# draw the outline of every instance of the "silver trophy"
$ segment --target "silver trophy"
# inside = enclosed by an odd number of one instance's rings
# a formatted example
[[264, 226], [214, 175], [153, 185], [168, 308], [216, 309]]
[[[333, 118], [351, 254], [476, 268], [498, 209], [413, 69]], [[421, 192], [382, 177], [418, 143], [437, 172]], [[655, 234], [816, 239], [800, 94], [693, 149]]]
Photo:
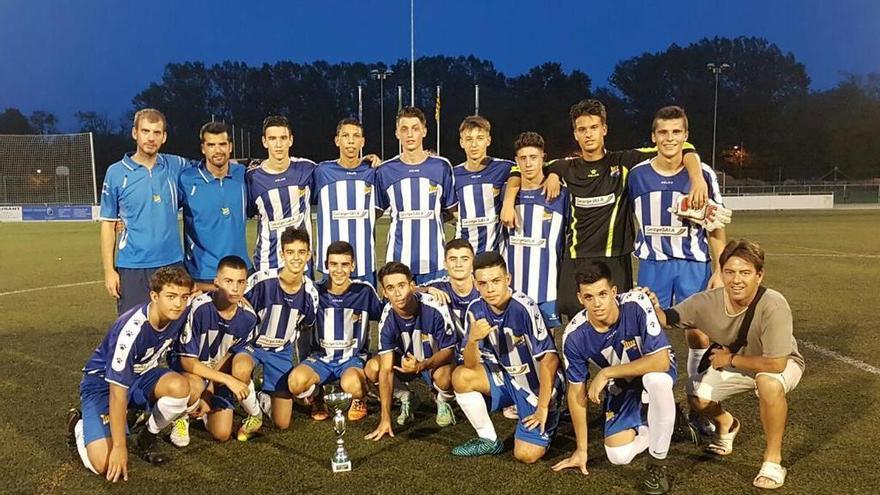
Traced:
[[351, 470], [351, 461], [344, 447], [344, 442], [342, 437], [346, 430], [344, 411], [347, 411], [352, 401], [352, 394], [344, 392], [327, 393], [324, 397], [325, 402], [335, 413], [333, 420], [333, 428], [337, 436], [337, 446], [335, 454], [331, 459], [331, 467], [333, 472], [342, 472]]

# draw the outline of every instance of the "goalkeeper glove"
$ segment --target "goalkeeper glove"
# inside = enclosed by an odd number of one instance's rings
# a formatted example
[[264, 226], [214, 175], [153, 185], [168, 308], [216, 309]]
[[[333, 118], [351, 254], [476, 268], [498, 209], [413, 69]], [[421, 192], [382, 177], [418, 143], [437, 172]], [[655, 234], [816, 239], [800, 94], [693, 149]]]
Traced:
[[732, 215], [732, 211], [710, 199], [707, 202], [702, 208], [696, 209], [691, 208], [688, 197], [682, 195], [679, 199], [668, 211], [676, 215], [682, 219], [686, 219], [701, 225], [709, 232], [722, 228], [731, 222]]

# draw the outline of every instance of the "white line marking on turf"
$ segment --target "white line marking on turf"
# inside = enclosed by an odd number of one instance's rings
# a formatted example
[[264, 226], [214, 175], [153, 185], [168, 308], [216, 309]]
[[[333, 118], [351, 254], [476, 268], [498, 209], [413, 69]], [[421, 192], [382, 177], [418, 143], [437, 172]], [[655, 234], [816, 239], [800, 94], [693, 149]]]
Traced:
[[58, 285], [41, 287], [31, 288], [5, 292], [0, 292], [0, 296], [12, 295], [44, 290], [51, 289], [72, 287], [102, 283], [104, 281], [99, 280], [95, 281], [92, 281]]
[[765, 253], [769, 256], [798, 257], [820, 257], [843, 258], [864, 258], [875, 259], [880, 258], [880, 255], [864, 254], [853, 254], [831, 253]]
[[817, 344], [804, 340], [798, 340], [802, 346], [825, 356], [830, 357], [838, 361], [852, 366], [872, 374], [880, 375], [880, 369], [864, 362], [839, 353], [835, 351], [825, 348]]
[[[848, 252], [822, 248], [814, 248], [790, 244], [779, 244], [782, 246], [819, 253], [821, 255], [828, 255], [833, 254], [842, 257], [853, 257], [876, 258], [880, 258], [880, 255], [872, 254], [868, 254], [852, 253]], [[799, 254], [791, 254], [794, 255], [807, 256], [804, 252]]]

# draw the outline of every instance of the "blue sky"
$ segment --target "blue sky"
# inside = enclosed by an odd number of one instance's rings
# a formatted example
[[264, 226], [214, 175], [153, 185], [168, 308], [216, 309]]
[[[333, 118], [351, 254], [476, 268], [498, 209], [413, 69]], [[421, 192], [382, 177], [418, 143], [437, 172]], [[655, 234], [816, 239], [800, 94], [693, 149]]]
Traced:
[[[110, 0], [46, 1], [0, 0], [0, 108], [16, 107], [27, 113], [40, 109], [55, 112], [67, 127], [73, 123], [72, 114], [78, 110], [96, 110], [117, 118], [130, 107], [131, 98], [151, 82], [160, 80], [166, 62], [239, 60], [252, 64], [289, 59], [297, 62], [326, 61], [392, 61], [409, 56], [409, 0], [272, 1], [247, 3], [224, 0], [208, 2], [157, 0], [136, 3]], [[513, 76], [543, 62], [559, 61], [566, 70], [579, 69], [591, 75], [595, 86], [604, 86], [616, 62], [646, 52], [662, 51], [673, 42], [683, 46], [707, 36], [762, 36], [805, 63], [814, 90], [834, 87], [843, 72], [880, 72], [880, 2], [867, 0], [817, 1], [767, 0], [711, 1], [681, 0], [677, 2], [633, 1], [416, 0], [416, 55], [472, 55], [493, 61], [498, 69]]]

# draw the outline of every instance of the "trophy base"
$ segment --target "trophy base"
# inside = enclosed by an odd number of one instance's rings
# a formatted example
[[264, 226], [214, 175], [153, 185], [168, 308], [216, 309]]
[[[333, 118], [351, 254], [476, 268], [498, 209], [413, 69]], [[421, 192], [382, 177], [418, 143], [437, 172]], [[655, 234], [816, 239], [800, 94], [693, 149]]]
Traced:
[[331, 460], [331, 468], [333, 473], [340, 472], [344, 472], [351, 471], [352, 467], [351, 465], [351, 461], [342, 462], [338, 462], [334, 460]]

